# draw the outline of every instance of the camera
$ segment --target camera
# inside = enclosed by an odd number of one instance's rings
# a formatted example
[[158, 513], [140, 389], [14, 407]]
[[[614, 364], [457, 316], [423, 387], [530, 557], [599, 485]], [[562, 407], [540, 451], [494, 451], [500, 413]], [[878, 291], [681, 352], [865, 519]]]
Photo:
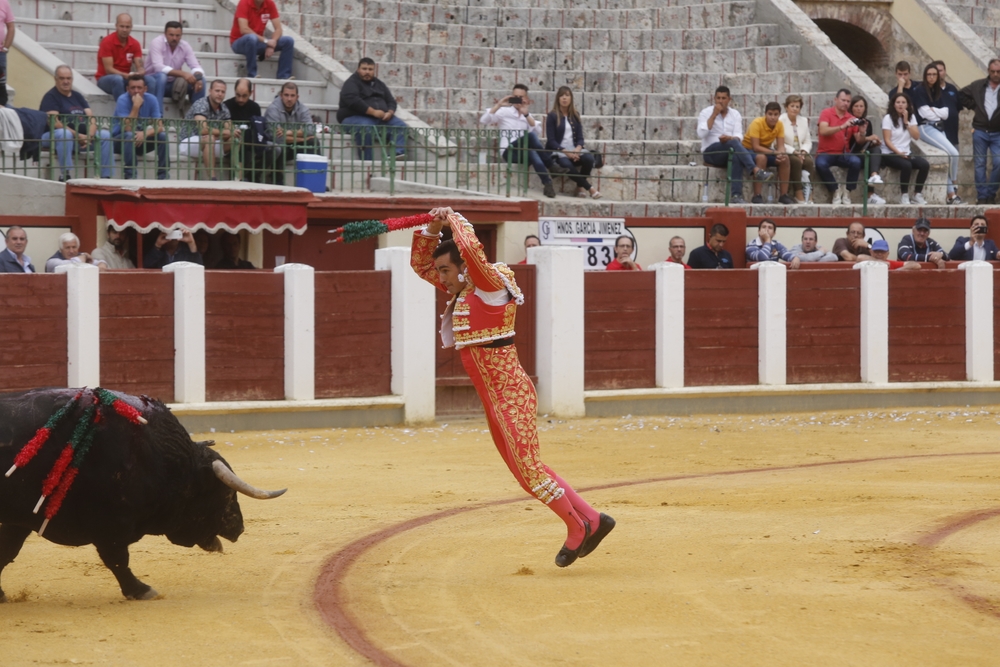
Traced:
[[511, 96], [509, 99], [509, 103], [512, 105], [519, 105], [523, 103], [523, 98], [520, 96]]
[[181, 240], [183, 237], [183, 231], [179, 229], [175, 229], [168, 232], [165, 237], [166, 241]]
[[985, 234], [988, 230], [987, 226], [983, 225], [979, 225], [973, 229], [973, 233], [978, 234]]

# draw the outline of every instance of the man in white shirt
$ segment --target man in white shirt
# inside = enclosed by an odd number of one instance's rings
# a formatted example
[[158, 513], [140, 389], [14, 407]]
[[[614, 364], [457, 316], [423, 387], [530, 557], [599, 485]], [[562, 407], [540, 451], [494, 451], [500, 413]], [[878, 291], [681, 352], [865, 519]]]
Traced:
[[[731, 97], [729, 87], [719, 86], [715, 91], [713, 105], [703, 109], [699, 115], [696, 134], [701, 141], [701, 151], [705, 163], [717, 167], [726, 168], [729, 160], [729, 151], [733, 151], [733, 158], [731, 174], [731, 202], [737, 204], [745, 203], [742, 193], [744, 172], [750, 173], [758, 180], [766, 180], [773, 175], [763, 168], [766, 164], [766, 155], [755, 156], [742, 145], [743, 134], [742, 119], [738, 111], [729, 108]], [[756, 157], [762, 157], [764, 164], [758, 165]]]
[[551, 153], [546, 153], [540, 141], [541, 123], [535, 120], [528, 111], [530, 103], [527, 86], [521, 84], [514, 84], [512, 95], [503, 98], [481, 116], [480, 123], [486, 126], [494, 126], [501, 130], [500, 145], [503, 159], [512, 164], [521, 164], [521, 151], [527, 150], [527, 163], [536, 171], [543, 184], [544, 194], [551, 199], [556, 196], [550, 173], [565, 174], [568, 170], [553, 161]]
[[[173, 90], [179, 78], [186, 83], [187, 96], [192, 104], [205, 95], [204, 80], [204, 71], [196, 57], [194, 50], [188, 42], [182, 39], [182, 23], [175, 21], [168, 21], [165, 26], [165, 33], [153, 39], [148, 48], [150, 71], [157, 81], [156, 94], [162, 114], [166, 87], [170, 85], [173, 99], [178, 102], [184, 97], [180, 95], [173, 95]], [[185, 63], [190, 71], [183, 71]]]

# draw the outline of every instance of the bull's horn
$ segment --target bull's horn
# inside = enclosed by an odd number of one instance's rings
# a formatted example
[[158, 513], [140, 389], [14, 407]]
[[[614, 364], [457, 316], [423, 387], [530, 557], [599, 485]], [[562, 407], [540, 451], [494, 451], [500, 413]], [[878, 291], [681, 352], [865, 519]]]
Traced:
[[220, 460], [215, 460], [212, 464], [212, 469], [219, 480], [229, 487], [236, 491], [257, 499], [269, 499], [278, 497], [285, 493], [288, 489], [284, 489], [273, 491], [267, 491], [255, 488], [241, 479]]

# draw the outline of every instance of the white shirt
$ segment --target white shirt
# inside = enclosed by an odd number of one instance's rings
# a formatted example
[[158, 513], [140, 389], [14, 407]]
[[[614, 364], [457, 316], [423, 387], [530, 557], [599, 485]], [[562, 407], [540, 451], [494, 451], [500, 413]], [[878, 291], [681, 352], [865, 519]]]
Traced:
[[734, 137], [738, 141], [742, 142], [743, 136], [742, 118], [739, 112], [730, 107], [725, 115], [720, 114], [716, 118], [710, 130], [708, 126], [708, 120], [714, 111], [714, 104], [702, 110], [698, 117], [697, 130], [697, 135], [701, 142], [701, 151], [703, 152], [711, 145], [719, 142], [719, 137], [726, 135]]
[[[882, 129], [891, 131], [890, 138], [891, 142], [898, 152], [908, 156], [910, 152], [911, 137], [907, 128], [902, 127], [901, 121], [898, 125], [893, 125], [891, 115], [887, 114], [883, 117], [882, 124]], [[883, 142], [881, 146], [881, 150], [883, 154], [893, 154], [893, 151]], [[909, 121], [909, 126], [917, 126], [915, 115], [911, 115]]]
[[988, 81], [985, 88], [984, 105], [984, 109], [988, 120], [992, 117], [997, 108], [997, 95], [1000, 90], [1000, 86], [993, 88]]
[[[495, 114], [491, 113], [491, 109], [486, 110], [479, 120], [482, 125], [492, 125], [503, 131], [512, 131], [500, 136], [500, 150], [506, 149], [510, 142], [519, 138], [526, 132], [533, 132], [536, 136], [541, 137], [541, 124], [536, 121], [534, 126], [530, 126], [525, 116], [512, 106], [504, 106], [499, 108]], [[567, 132], [570, 129], [567, 123]]]
[[971, 249], [973, 252], [973, 260], [986, 260], [986, 256], [985, 243], [979, 244], [974, 244], [971, 239], [965, 243], [965, 249], [967, 250]]

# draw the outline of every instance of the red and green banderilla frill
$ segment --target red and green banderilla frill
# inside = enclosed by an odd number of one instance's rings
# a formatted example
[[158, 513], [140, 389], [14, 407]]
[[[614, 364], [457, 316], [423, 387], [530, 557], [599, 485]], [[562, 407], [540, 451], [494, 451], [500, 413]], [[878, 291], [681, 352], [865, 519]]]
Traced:
[[[36, 515], [48, 497], [44, 520], [37, 534], [42, 535], [49, 522], [58, 512], [79, 471], [85, 457], [93, 443], [97, 425], [102, 421], [102, 407], [110, 407], [119, 415], [136, 424], [147, 424], [139, 411], [103, 388], [98, 387], [91, 391], [91, 404], [82, 411], [73, 430], [69, 441], [64, 447], [43, 482], [41, 495], [33, 511]], [[27, 465], [47, 441], [52, 432], [79, 403], [86, 390], [81, 390], [68, 403], [53, 414], [16, 456], [14, 466], [5, 474], [9, 477], [17, 468]]]
[[425, 214], [380, 220], [373, 219], [348, 223], [329, 232], [340, 235], [327, 243], [353, 243], [389, 232], [426, 225], [434, 219], [432, 215]]

